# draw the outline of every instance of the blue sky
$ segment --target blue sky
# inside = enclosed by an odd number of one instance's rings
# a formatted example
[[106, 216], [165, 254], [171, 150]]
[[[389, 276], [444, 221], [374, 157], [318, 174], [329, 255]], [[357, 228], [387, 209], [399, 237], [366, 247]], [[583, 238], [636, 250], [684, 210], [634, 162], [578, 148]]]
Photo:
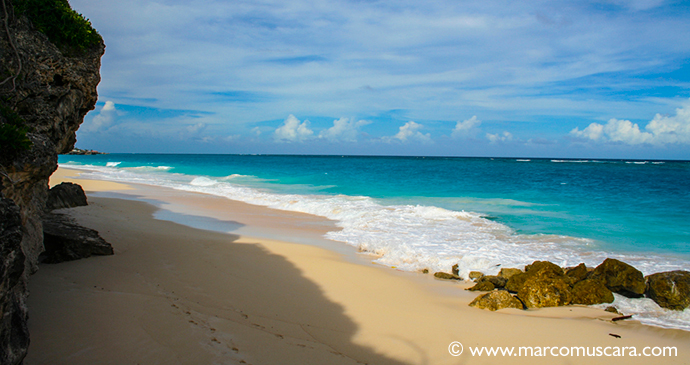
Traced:
[[690, 159], [690, 2], [684, 1], [644, 0], [560, 1], [385, 1], [363, 0], [339, 1], [301, 0], [282, 1], [70, 0], [72, 7], [89, 18], [104, 38], [107, 47], [102, 62], [99, 101], [77, 134], [77, 147], [112, 152], [350, 154], [673, 159]]

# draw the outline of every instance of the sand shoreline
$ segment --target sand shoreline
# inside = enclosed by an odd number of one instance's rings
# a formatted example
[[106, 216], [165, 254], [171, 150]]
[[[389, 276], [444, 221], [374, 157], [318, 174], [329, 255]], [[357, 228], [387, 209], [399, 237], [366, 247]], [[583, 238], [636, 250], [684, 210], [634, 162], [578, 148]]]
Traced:
[[[447, 350], [453, 340], [468, 346], [636, 346], [676, 346], [679, 357], [625, 357], [625, 363], [684, 363], [690, 349], [689, 332], [644, 326], [632, 320], [615, 324], [606, 321], [614, 315], [596, 309], [583, 307], [548, 308], [535, 311], [506, 310], [493, 313], [466, 306], [477, 295], [460, 290], [468, 285], [442, 282], [425, 275], [397, 271], [369, 263], [368, 257], [355, 254], [352, 247], [324, 242], [323, 233], [336, 226], [322, 218], [268, 209], [212, 196], [124, 184], [72, 178], [78, 171], [59, 169], [53, 183], [63, 180], [79, 182], [89, 193], [90, 206], [71, 209], [69, 214], [86, 226], [96, 229], [115, 247], [115, 255], [53, 265], [43, 265], [30, 282], [30, 328], [33, 340], [25, 364], [96, 363], [158, 363], [347, 364], [353, 363], [392, 364], [523, 363], [611, 363], [611, 357], [476, 357], [466, 352], [455, 358]], [[174, 223], [181, 219], [204, 226], [205, 230]], [[213, 232], [229, 228], [229, 233]]]

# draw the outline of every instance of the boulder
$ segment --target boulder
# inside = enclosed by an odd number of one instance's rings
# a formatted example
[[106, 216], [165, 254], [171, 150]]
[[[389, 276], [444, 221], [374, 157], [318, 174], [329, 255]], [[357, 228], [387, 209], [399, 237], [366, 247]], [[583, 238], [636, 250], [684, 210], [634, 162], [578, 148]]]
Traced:
[[511, 276], [510, 278], [506, 284], [505, 289], [513, 293], [517, 293], [529, 276], [527, 273], [521, 273]]
[[472, 287], [465, 290], [474, 291], [491, 291], [495, 289], [496, 288], [494, 284], [492, 282], [488, 281], [481, 281], [483, 282], [479, 282]]
[[42, 263], [56, 263], [84, 258], [96, 255], [113, 255], [113, 247], [101, 237], [97, 231], [83, 227], [77, 224], [64, 215], [60, 214], [51, 213], [45, 215], [43, 222], [44, 244], [45, 250], [39, 258]]
[[566, 272], [566, 276], [570, 277], [572, 280], [572, 284], [574, 284], [585, 279], [588, 276], [589, 272], [584, 263], [580, 263], [578, 266], [571, 268], [567, 269]]
[[459, 276], [459, 266], [460, 265], [456, 264], [452, 266], [452, 274], [456, 276]]
[[511, 308], [522, 309], [524, 308], [522, 303], [508, 292], [504, 290], [497, 290], [479, 296], [472, 301], [469, 305], [470, 306], [482, 309], [487, 309], [493, 311], [499, 310], [505, 308]]
[[560, 275], [564, 275], [563, 269], [559, 266], [548, 261], [536, 261], [531, 264], [525, 267], [525, 272], [528, 273], [531, 271], [537, 272], [538, 271], [549, 271], [555, 274]]
[[592, 304], [611, 303], [614, 299], [613, 294], [604, 284], [601, 280], [595, 279], [586, 279], [576, 283], [571, 290], [572, 294], [572, 299], [571, 304], [594, 305]]
[[514, 275], [522, 273], [523, 271], [519, 269], [515, 268], [502, 268], [499, 273], [498, 276], [506, 279], [510, 279], [510, 277], [514, 276]]
[[511, 292], [516, 293], [523, 287], [524, 283], [530, 276], [538, 272], [545, 271], [551, 272], [554, 276], [562, 276], [563, 272], [562, 268], [550, 262], [546, 261], [536, 261], [529, 265], [525, 266], [525, 272], [515, 273], [511, 275], [506, 284], [505, 288]]
[[475, 271], [470, 271], [468, 277], [469, 275], [469, 279], [472, 280], [478, 279], [484, 276], [485, 275], [481, 272]]
[[526, 266], [526, 272], [513, 275], [508, 281], [506, 285], [506, 289], [516, 292], [519, 299], [529, 308], [535, 308], [567, 305], [571, 302], [572, 296], [570, 289], [569, 280], [563, 272], [562, 268], [548, 261], [536, 261], [532, 264]]
[[564, 275], [556, 276], [551, 272], [547, 271], [544, 271], [530, 276], [524, 282], [522, 288], [516, 292], [518, 297], [528, 308], [535, 308], [561, 306], [570, 304], [572, 296], [570, 287]]
[[496, 288], [504, 288], [508, 280], [509, 279], [503, 278], [505, 277], [495, 276], [490, 275], [488, 276], [484, 276], [478, 279], [477, 283], [489, 282], [493, 284]]
[[646, 289], [645, 294], [660, 306], [664, 308], [675, 310], [683, 310], [690, 306], [690, 272], [679, 270], [653, 274], [646, 277]]
[[462, 280], [459, 276], [443, 272], [436, 272], [435, 274], [434, 272], [434, 277], [439, 279], [450, 280]]
[[88, 205], [86, 196], [84, 191], [80, 185], [69, 182], [64, 182], [49, 189], [46, 204], [46, 210], [50, 211], [56, 209], [65, 208], [69, 208]]
[[645, 280], [641, 272], [630, 265], [615, 259], [607, 258], [603, 263], [596, 267], [589, 277], [593, 279], [601, 279], [608, 289], [616, 293], [632, 298], [638, 298], [643, 296], [646, 288]]

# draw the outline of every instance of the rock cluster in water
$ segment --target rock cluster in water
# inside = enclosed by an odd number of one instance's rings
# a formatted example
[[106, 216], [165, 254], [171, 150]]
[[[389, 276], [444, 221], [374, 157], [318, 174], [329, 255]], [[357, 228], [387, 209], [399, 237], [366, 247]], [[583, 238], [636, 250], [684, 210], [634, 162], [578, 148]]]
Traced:
[[[475, 280], [475, 285], [467, 290], [474, 291], [487, 291], [471, 302], [470, 306], [494, 311], [505, 308], [514, 308], [523, 309], [562, 306], [573, 304], [589, 305], [613, 302], [615, 293], [631, 298], [649, 297], [665, 309], [682, 310], [690, 306], [690, 271], [673, 271], [654, 274], [644, 277], [640, 271], [628, 264], [615, 259], [609, 258], [595, 268], [588, 268], [583, 264], [565, 269], [547, 261], [536, 261], [526, 266], [524, 271], [516, 268], [502, 268], [498, 275], [486, 276], [478, 272], [469, 272], [470, 279]], [[437, 273], [436, 277], [445, 278]]]

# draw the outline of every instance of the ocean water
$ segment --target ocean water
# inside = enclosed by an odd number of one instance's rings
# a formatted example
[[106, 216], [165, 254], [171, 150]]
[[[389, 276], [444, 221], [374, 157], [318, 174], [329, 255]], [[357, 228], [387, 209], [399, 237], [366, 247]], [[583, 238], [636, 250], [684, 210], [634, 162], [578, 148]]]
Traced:
[[[690, 270], [690, 161], [572, 160], [550, 159], [328, 156], [111, 154], [88, 156], [60, 155], [60, 166], [87, 170], [87, 177], [164, 186], [182, 190], [208, 193], [263, 206], [318, 215], [334, 220], [342, 230], [328, 233], [326, 237], [376, 255], [379, 263], [405, 270], [449, 271], [457, 263], [462, 277], [475, 270], [494, 275], [502, 267], [521, 267], [536, 260], [548, 260], [563, 266], [575, 266], [581, 262], [594, 267], [608, 257], [628, 262], [646, 274], [672, 270]], [[690, 310], [675, 312], [663, 310], [647, 300], [631, 300], [617, 296], [615, 305], [648, 324], [690, 330]]]

